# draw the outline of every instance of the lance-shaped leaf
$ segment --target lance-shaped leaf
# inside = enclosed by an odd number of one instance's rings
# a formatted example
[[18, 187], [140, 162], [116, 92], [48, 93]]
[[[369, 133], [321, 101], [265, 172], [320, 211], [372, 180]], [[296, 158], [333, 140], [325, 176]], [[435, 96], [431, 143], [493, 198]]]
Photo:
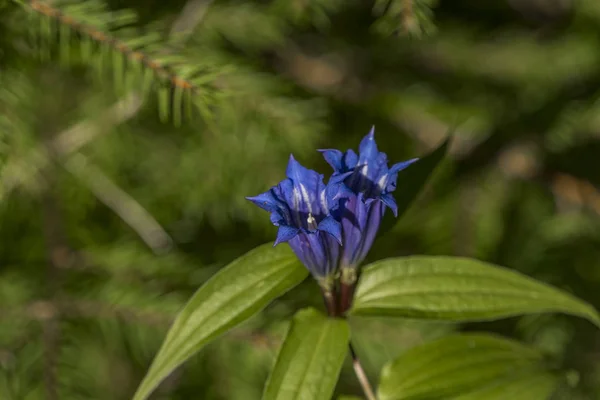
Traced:
[[141, 400], [147, 398], [157, 385], [177, 367], [201, 349], [206, 344], [231, 328], [262, 310], [267, 304], [301, 282], [308, 274], [307, 270], [301, 265], [288, 246], [278, 246], [273, 249], [272, 244], [266, 244], [255, 249], [234, 261], [223, 269], [202, 286], [193, 296], [177, 317], [143, 381], [134, 396], [134, 400]]
[[294, 317], [289, 331], [279, 352], [277, 360], [266, 385], [263, 400], [330, 400], [332, 395], [348, 349], [349, 339], [349, 328], [345, 320], [329, 318], [313, 309], [305, 309], [298, 312]]
[[533, 349], [517, 342], [485, 334], [465, 334], [446, 337], [412, 349], [384, 367], [378, 391], [378, 400], [451, 399], [455, 400], [496, 399], [527, 400], [546, 400], [558, 384], [558, 376], [549, 372], [540, 353]]
[[503, 400], [507, 399], [516, 400], [549, 400], [556, 389], [559, 382], [556, 375], [546, 371], [540, 370], [535, 370], [518, 376], [512, 376], [502, 381], [501, 380], [477, 390], [456, 397], [451, 400], [478, 400], [482, 399], [489, 400]]
[[596, 310], [588, 304], [565, 292], [514, 271], [472, 259], [455, 257], [431, 256], [417, 256], [413, 257], [387, 259], [372, 264], [364, 269], [359, 283], [351, 312], [357, 315], [383, 315], [425, 319], [460, 321], [491, 320], [517, 315], [547, 312], [560, 312], [584, 317], [600, 327], [600, 318]]

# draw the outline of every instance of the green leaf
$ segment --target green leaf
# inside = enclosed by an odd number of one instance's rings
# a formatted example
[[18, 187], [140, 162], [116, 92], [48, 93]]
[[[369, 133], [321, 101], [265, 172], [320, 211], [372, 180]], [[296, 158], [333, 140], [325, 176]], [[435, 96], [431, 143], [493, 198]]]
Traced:
[[477, 399], [546, 400], [555, 388], [558, 382], [557, 376], [550, 373], [544, 365], [543, 355], [533, 349], [517, 342], [489, 335], [475, 334], [454, 335], [440, 339], [412, 349], [384, 367], [378, 391], [378, 400], [401, 400], [436, 399], [473, 400]]
[[526, 373], [519, 376], [513, 376], [503, 381], [499, 381], [481, 389], [476, 391], [455, 397], [453, 400], [478, 400], [482, 399], [491, 400], [503, 400], [507, 399], [516, 400], [548, 400], [556, 390], [557, 386], [557, 376], [545, 371], [538, 370]]
[[586, 318], [600, 327], [600, 318], [596, 310], [590, 305], [567, 293], [514, 271], [472, 259], [454, 257], [432, 256], [415, 256], [414, 257], [387, 259], [372, 264], [364, 269], [358, 285], [351, 313], [357, 315], [383, 315], [427, 319], [459, 321], [492, 320], [516, 315], [549, 312], [561, 312]]
[[229, 264], [202, 286], [193, 296], [176, 318], [149, 370], [134, 396], [134, 400], [144, 400], [168, 374], [197, 352], [205, 345], [236, 325], [242, 322], [260, 311], [270, 302], [301, 282], [308, 274], [307, 270], [302, 266], [288, 246], [278, 246], [273, 249], [272, 244], [265, 244], [253, 250]]
[[349, 339], [349, 328], [345, 320], [328, 318], [314, 309], [305, 309], [298, 312], [294, 317], [289, 331], [279, 352], [277, 360], [266, 385], [263, 400], [293, 400], [297, 399], [316, 400], [330, 400], [332, 395], [348, 349]]
[[387, 213], [382, 222], [379, 231], [380, 235], [392, 229], [404, 212], [408, 209], [412, 202], [420, 192], [430, 176], [445, 157], [451, 142], [452, 136], [449, 136], [439, 147], [410, 166], [405, 170], [400, 172], [398, 177], [397, 188], [394, 194], [398, 208], [398, 216], [394, 217], [391, 213]]

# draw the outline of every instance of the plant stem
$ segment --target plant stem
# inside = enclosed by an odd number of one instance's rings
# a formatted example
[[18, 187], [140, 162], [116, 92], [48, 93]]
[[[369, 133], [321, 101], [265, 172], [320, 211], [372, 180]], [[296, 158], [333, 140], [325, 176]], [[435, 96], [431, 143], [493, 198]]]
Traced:
[[355, 284], [347, 284], [341, 281], [340, 286], [340, 298], [339, 311], [341, 315], [344, 315], [351, 307], [355, 289]]
[[339, 309], [340, 315], [345, 315], [350, 308], [351, 307], [358, 278], [358, 272], [356, 267], [341, 267], [341, 275], [339, 285]]
[[336, 300], [336, 293], [334, 288], [327, 288], [321, 287], [322, 296], [326, 306], [327, 312], [330, 317], [338, 317], [339, 313], [338, 312], [338, 308]]
[[349, 343], [349, 348], [352, 359], [352, 362], [355, 373], [362, 388], [365, 395], [368, 400], [376, 400], [376, 397], [366, 375], [358, 357], [351, 343]]

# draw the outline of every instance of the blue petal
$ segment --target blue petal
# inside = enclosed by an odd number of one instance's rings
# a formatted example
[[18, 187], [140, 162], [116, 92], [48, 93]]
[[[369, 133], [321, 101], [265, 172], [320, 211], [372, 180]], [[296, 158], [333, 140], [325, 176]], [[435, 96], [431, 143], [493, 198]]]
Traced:
[[355, 168], [358, 163], [359, 158], [357, 154], [351, 149], [350, 149], [348, 150], [347, 150], [343, 157], [342, 163], [346, 168], [348, 170]]
[[363, 228], [360, 249], [356, 255], [355, 261], [355, 265], [359, 265], [366, 257], [373, 243], [380, 225], [381, 220], [384, 214], [385, 208], [382, 202], [376, 201], [371, 203], [368, 210], [367, 225], [364, 230]]
[[271, 223], [276, 226], [287, 225], [291, 223], [286, 220], [281, 211], [275, 211], [271, 213], [270, 218]]
[[338, 209], [338, 200], [339, 194], [342, 189], [343, 184], [333, 183], [328, 183], [322, 190], [320, 195], [321, 197], [321, 205], [324, 211], [324, 215], [329, 214], [333, 210]]
[[361, 247], [363, 232], [367, 224], [367, 208], [363, 198], [363, 193], [356, 195], [352, 195], [344, 198], [341, 224], [342, 222], [342, 229], [343, 243], [341, 260], [343, 265], [350, 266], [357, 265], [356, 259]]
[[296, 161], [291, 153], [286, 171], [286, 176], [294, 181], [300, 182], [309, 181], [315, 178], [315, 176], [318, 176], [319, 174], [312, 170], [306, 168]]
[[319, 278], [327, 276], [334, 272], [337, 269], [339, 256], [339, 245], [332, 236], [325, 232], [318, 231], [314, 232], [301, 232], [290, 241], [289, 245], [300, 260], [315, 277]]
[[395, 217], [397, 217], [398, 210], [396, 201], [395, 200], [392, 194], [387, 193], [382, 195], [381, 196], [381, 200], [385, 206], [389, 207], [392, 211]]
[[406, 161], [394, 164], [389, 170], [389, 174], [397, 173], [402, 170], [406, 168], [410, 165], [419, 160], [418, 158], [414, 158]]
[[341, 151], [333, 149], [322, 149], [317, 151], [322, 152], [323, 156], [329, 165], [333, 168], [335, 172], [341, 171], [343, 167], [342, 160], [344, 155]]
[[283, 225], [279, 227], [276, 240], [275, 241], [274, 246], [275, 246], [281, 243], [286, 242], [290, 240], [296, 236], [299, 232], [300, 230], [296, 228], [294, 228], [290, 226]]
[[412, 164], [419, 160], [418, 157], [410, 160], [398, 163], [393, 165], [390, 169], [388, 173], [386, 178], [386, 182], [382, 185], [380, 183], [380, 188], [389, 192], [394, 191], [396, 187], [397, 174]]
[[331, 269], [329, 264], [330, 262], [328, 255], [328, 247], [325, 238], [326, 233], [318, 232], [313, 233], [309, 233], [304, 236], [307, 240], [306, 256], [311, 262], [312, 266], [308, 267], [310, 271], [317, 276], [324, 276]]
[[325, 159], [328, 163], [334, 170], [334, 176], [345, 173], [351, 172], [356, 166], [358, 162], [358, 157], [354, 151], [350, 149], [343, 153], [341, 151], [333, 149], [325, 149], [323, 150], [319, 150], [323, 155]]
[[328, 185], [332, 185], [339, 184], [345, 181], [347, 177], [353, 175], [355, 171], [347, 171], [349, 172], [341, 173], [335, 173], [331, 176], [329, 180]]
[[337, 189], [333, 197], [333, 201], [336, 202], [340, 199], [344, 199], [352, 197], [357, 195], [351, 188], [344, 184], [334, 185]]
[[304, 167], [294, 159], [293, 155], [290, 155], [290, 159], [288, 165], [286, 173], [291, 183], [282, 188], [286, 201], [293, 213], [298, 227], [303, 227], [307, 224], [303, 221], [309, 213], [316, 217], [321, 215], [326, 210], [322, 210], [320, 202], [320, 194], [324, 187], [322, 175], [314, 171]]
[[335, 238], [340, 245], [342, 244], [342, 225], [331, 216], [328, 216], [320, 222], [318, 226], [318, 229], [331, 235]]
[[258, 206], [264, 210], [272, 212], [278, 209], [278, 203], [271, 189], [268, 191], [263, 193], [256, 196], [250, 197], [246, 197], [246, 199], [251, 201]]
[[374, 125], [370, 131], [362, 140], [359, 146], [359, 164], [362, 165], [368, 164], [370, 160], [375, 160], [375, 159], [379, 153], [377, 147], [374, 136]]
[[381, 189], [377, 189], [377, 185], [382, 182], [386, 183], [387, 181], [386, 177], [388, 173], [387, 160], [387, 154], [380, 152], [361, 170], [362, 177], [359, 181], [359, 187], [366, 193], [367, 197], [376, 196], [379, 192], [385, 188], [385, 184]]
[[293, 203], [294, 203], [292, 195], [294, 191], [293, 188], [293, 184], [290, 179], [286, 179], [277, 184], [277, 193], [281, 198], [282, 202], [285, 206], [286, 211], [287, 223], [289, 225], [293, 225], [298, 227], [302, 226], [299, 214], [292, 209]]

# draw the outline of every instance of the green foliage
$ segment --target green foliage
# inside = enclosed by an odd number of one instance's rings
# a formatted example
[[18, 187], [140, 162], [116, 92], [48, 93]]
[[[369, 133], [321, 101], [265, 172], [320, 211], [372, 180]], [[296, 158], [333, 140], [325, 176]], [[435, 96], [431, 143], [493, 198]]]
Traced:
[[414, 257], [381, 260], [364, 268], [351, 313], [358, 315], [385, 315], [458, 321], [481, 320], [490, 320], [522, 314], [545, 312], [562, 312], [584, 317], [600, 327], [600, 317], [594, 308], [569, 294], [510, 270], [471, 259], [448, 257]]
[[346, 356], [350, 333], [347, 323], [341, 319], [330, 319], [313, 309], [302, 309], [295, 315], [290, 328], [266, 385], [263, 400], [304, 399], [326, 400], [331, 398], [344, 360]]
[[550, 374], [537, 371], [533, 371], [517, 377], [513, 377], [504, 381], [500, 381], [491, 386], [455, 397], [456, 400], [473, 400], [485, 398], [485, 399], [498, 400], [506, 398], [507, 395], [517, 400], [536, 399], [547, 399], [551, 398], [556, 387], [556, 378]]
[[[194, 53], [184, 49], [172, 39], [168, 41], [166, 37], [155, 31], [144, 32], [139, 25], [137, 15], [131, 10], [109, 10], [105, 2], [97, 0], [83, 2], [67, 1], [48, 3], [33, 1], [24, 3], [29, 18], [28, 26], [43, 58], [50, 58], [56, 54], [62, 65], [73, 66], [83, 64], [92, 68], [97, 78], [103, 83], [108, 73], [112, 78], [116, 94], [122, 94], [137, 90], [144, 97], [151, 90], [157, 94], [160, 118], [164, 121], [171, 117], [176, 125], [180, 125], [184, 111], [190, 119], [192, 105], [196, 106], [201, 115], [206, 118], [211, 116], [209, 110], [223, 93], [213, 85], [217, 79], [228, 71], [229, 67], [210, 56], [194, 57]], [[53, 49], [55, 43], [59, 48]]]
[[[467, 256], [516, 271], [561, 289], [560, 293], [535, 284], [556, 311], [593, 312], [572, 298], [576, 296], [598, 310], [600, 281], [598, 140], [599, 36], [600, 8], [596, 0], [571, 1], [445, 2], [399, 0], [366, 2], [320, 0], [300, 1], [64, 1], [0, 1], [0, 399], [130, 400], [160, 347], [169, 326], [192, 294], [223, 267], [255, 246], [272, 239], [275, 231], [267, 217], [244, 200], [279, 181], [290, 152], [308, 166], [320, 169], [324, 164], [314, 149], [324, 147], [350, 148], [375, 123], [382, 149], [395, 161], [432, 153], [453, 126], [454, 140], [417, 199], [408, 184], [414, 165], [398, 183], [397, 197], [415, 200], [399, 222], [386, 215], [390, 230], [379, 236], [370, 256], [371, 261], [414, 254]], [[502, 335], [528, 354], [542, 352], [553, 373], [536, 371], [468, 390], [463, 399], [532, 399], [589, 400], [600, 394], [597, 328], [586, 321], [555, 313], [518, 316], [485, 322], [432, 322], [428, 320], [351, 315], [352, 339], [371, 382], [377, 382], [384, 363], [407, 362], [432, 340], [474, 329]], [[306, 306], [323, 307], [316, 286], [307, 281], [209, 344], [166, 378], [153, 395], [158, 399], [259, 400], [292, 314]], [[171, 247], [156, 251], [139, 238], [154, 235], [129, 222], [141, 208], [170, 239]], [[341, 371], [333, 396], [364, 396], [348, 364]], [[184, 33], [171, 33], [182, 12], [193, 20]], [[131, 95], [144, 101], [137, 109], [113, 107]], [[83, 166], [97, 174], [77, 174], [73, 158]], [[109, 181], [117, 191], [97, 190], [97, 183]], [[495, 361], [482, 361], [481, 371], [493, 369]]]
[[177, 367], [211, 341], [234, 326], [247, 319], [265, 307], [268, 303], [299, 283], [305, 278], [308, 272], [298, 261], [289, 248], [281, 246], [273, 249], [271, 244], [265, 244], [233, 262], [222, 270], [197, 291], [180, 313], [170, 329], [164, 342], [133, 399], [146, 399], [156, 386]]
[[519, 392], [515, 391], [511, 398], [520, 399], [546, 399], [556, 386], [557, 378], [544, 363], [544, 356], [535, 350], [516, 342], [484, 334], [466, 334], [449, 336], [411, 349], [383, 369], [377, 396], [381, 400], [398, 400], [442, 398], [446, 399], [489, 398], [501, 387], [508, 388], [509, 392], [528, 380], [534, 387], [527, 391]]

